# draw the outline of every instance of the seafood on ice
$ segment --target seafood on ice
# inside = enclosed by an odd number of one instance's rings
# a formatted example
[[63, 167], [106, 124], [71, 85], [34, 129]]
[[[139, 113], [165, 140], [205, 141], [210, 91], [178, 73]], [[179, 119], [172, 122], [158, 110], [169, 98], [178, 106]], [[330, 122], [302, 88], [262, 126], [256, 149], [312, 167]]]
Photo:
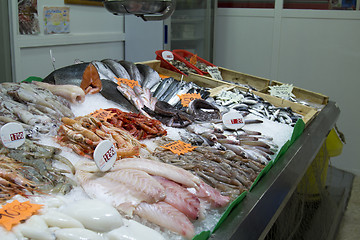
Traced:
[[232, 109], [236, 110], [242, 113], [251, 113], [262, 118], [265, 118], [273, 121], [291, 125], [294, 126], [298, 119], [302, 119], [302, 115], [296, 113], [289, 107], [276, 107], [270, 103], [266, 101], [260, 97], [251, 92], [246, 92], [236, 88], [231, 90], [224, 90], [217, 94], [210, 100], [216, 105], [223, 108], [223, 112]]
[[69, 102], [63, 98], [55, 95], [45, 88], [29, 83], [11, 83], [8, 82], [0, 84], [0, 126], [9, 122], [16, 122], [21, 124], [24, 128], [29, 138], [30, 137], [34, 137], [38, 134], [45, 134], [52, 133], [52, 130], [58, 126], [61, 117], [72, 117], [74, 116], [70, 108]]
[[79, 161], [76, 165], [77, 170], [75, 175], [82, 187], [89, 196], [111, 204], [113, 206], [120, 211], [130, 217], [134, 215], [138, 216], [150, 222], [159, 225], [190, 240], [195, 234], [195, 230], [192, 221], [199, 219], [204, 215], [205, 202], [212, 203], [211, 207], [225, 207], [229, 202], [229, 197], [220, 195], [220, 192], [208, 185], [198, 177], [179, 167], [153, 160], [141, 158], [127, 158], [116, 161], [112, 169], [107, 172], [99, 172], [93, 162], [89, 161]]
[[[57, 198], [50, 198], [39, 203], [45, 203], [46, 207], [40, 210], [38, 214], [32, 216], [24, 222], [13, 227], [12, 231], [8, 232], [6, 238], [10, 240], [21, 239], [47, 239], [45, 240], [66, 239], [118, 240], [125, 239], [154, 239], [165, 240], [165, 238], [158, 232], [136, 221], [123, 218], [119, 212], [111, 205], [95, 199], [83, 199], [78, 201], [72, 202], [61, 200]], [[48, 201], [54, 201], [59, 203], [55, 206], [47, 206]]]
[[[11, 199], [14, 195], [18, 194], [23, 196], [35, 193], [39, 194], [56, 193], [66, 194], [77, 184], [70, 178], [65, 175], [69, 174], [71, 175], [75, 173], [75, 169], [69, 160], [60, 155], [61, 150], [58, 148], [42, 145], [27, 139], [23, 145], [15, 149], [11, 149], [1, 146], [0, 153], [0, 180], [1, 189], [0, 202]], [[62, 169], [54, 167], [54, 163], [63, 163], [68, 169]]]
[[[196, 145], [206, 145], [214, 147], [221, 150], [230, 150], [240, 156], [240, 157], [253, 160], [262, 164], [266, 164], [270, 161], [277, 151], [279, 147], [276, 143], [274, 143], [272, 137], [264, 135], [260, 132], [241, 129], [237, 131], [232, 131], [224, 129], [222, 124], [212, 123], [201, 123], [186, 127], [189, 132], [182, 134], [181, 138], [186, 142]], [[247, 120], [245, 120], [246, 125]]]
[[[249, 159], [241, 157], [232, 151], [230, 150], [219, 150], [215, 148], [207, 146], [198, 146], [193, 151], [180, 155], [174, 154], [170, 151], [160, 147], [156, 148], [153, 155], [165, 163], [182, 168], [191, 172], [200, 178], [212, 187], [220, 191], [222, 195], [228, 196], [233, 200], [243, 192], [249, 190], [252, 184], [265, 166], [265, 164]], [[158, 141], [162, 145], [168, 143], [168, 139], [162, 139]]]
[[83, 103], [85, 100], [85, 94], [84, 90], [79, 87], [75, 85], [54, 85], [43, 82], [34, 82], [35, 85], [42, 87], [48, 90], [54, 94], [55, 95], [60, 96], [68, 100], [69, 102], [74, 103]]
[[93, 154], [96, 147], [102, 140], [109, 140], [115, 145], [118, 160], [120, 158], [130, 157], [139, 155], [141, 147], [147, 147], [143, 144], [142, 144], [128, 132], [116, 127], [110, 123], [100, 120], [89, 115], [85, 116], [80, 116], [73, 119], [64, 117], [62, 120], [63, 124], [59, 127], [57, 136], [56, 137], [56, 141], [61, 145], [71, 148], [75, 153], [88, 158], [93, 159]]
[[116, 108], [109, 108], [104, 110], [115, 114], [111, 118], [106, 121], [110, 123], [115, 127], [122, 129], [130, 133], [134, 137], [138, 140], [140, 140], [157, 137], [158, 136], [162, 136], [167, 134], [167, 131], [162, 127], [162, 123], [155, 119], [149, 118], [144, 115], [138, 113], [124, 112]]

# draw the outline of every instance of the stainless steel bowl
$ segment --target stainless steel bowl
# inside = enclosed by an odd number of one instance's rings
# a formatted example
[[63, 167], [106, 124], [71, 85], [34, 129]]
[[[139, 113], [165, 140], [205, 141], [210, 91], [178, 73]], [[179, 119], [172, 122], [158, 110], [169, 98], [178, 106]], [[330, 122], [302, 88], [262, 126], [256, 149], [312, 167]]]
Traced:
[[175, 9], [175, 0], [116, 0], [104, 0], [104, 5], [107, 10], [115, 15], [120, 14], [133, 14], [137, 16], [142, 17], [145, 21], [156, 20], [162, 20], [167, 18], [171, 16]]

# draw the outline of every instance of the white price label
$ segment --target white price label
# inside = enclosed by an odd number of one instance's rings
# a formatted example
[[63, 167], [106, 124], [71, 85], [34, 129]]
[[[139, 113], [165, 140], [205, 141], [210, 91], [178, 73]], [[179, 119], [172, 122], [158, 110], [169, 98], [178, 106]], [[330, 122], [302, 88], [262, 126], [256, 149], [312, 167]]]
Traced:
[[169, 61], [170, 60], [174, 60], [174, 56], [172, 52], [170, 51], [164, 51], [162, 52], [162, 56], [165, 60]]
[[243, 118], [242, 114], [236, 111], [230, 111], [222, 116], [222, 120], [225, 127], [227, 128], [236, 130], [241, 128], [244, 127], [245, 123], [244, 116]]
[[112, 142], [108, 140], [103, 140], [105, 141], [100, 142], [95, 149], [93, 156], [95, 162], [97, 166], [100, 170], [104, 172], [107, 171], [112, 168], [117, 158], [117, 153], [115, 147]]
[[4, 146], [8, 148], [16, 148], [22, 145], [25, 141], [25, 133], [23, 128], [21, 124], [10, 122], [12, 123], [8, 123], [1, 127], [0, 132], [1, 140]]
[[209, 66], [206, 68], [208, 73], [210, 74], [212, 78], [219, 80], [223, 80], [221, 74], [221, 73], [218, 68], [219, 67], [215, 67]]
[[291, 96], [292, 97], [296, 97], [292, 94], [293, 86], [292, 84], [282, 84], [284, 85], [274, 86], [269, 86], [270, 90], [269, 91], [270, 95], [278, 97], [284, 99], [289, 100]]

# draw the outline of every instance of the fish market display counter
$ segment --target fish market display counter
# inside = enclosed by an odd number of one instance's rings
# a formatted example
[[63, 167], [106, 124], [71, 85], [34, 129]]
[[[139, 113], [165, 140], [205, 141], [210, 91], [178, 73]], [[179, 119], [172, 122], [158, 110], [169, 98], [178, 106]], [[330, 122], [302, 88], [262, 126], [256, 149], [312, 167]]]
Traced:
[[305, 129], [303, 133], [277, 162], [266, 175], [265, 174], [255, 188], [248, 193], [242, 202], [235, 207], [219, 228], [211, 235], [209, 239], [247, 239], [264, 239], [277, 218], [294, 192], [297, 186], [320, 149], [331, 129], [333, 128], [341, 111], [334, 101], [330, 101]]

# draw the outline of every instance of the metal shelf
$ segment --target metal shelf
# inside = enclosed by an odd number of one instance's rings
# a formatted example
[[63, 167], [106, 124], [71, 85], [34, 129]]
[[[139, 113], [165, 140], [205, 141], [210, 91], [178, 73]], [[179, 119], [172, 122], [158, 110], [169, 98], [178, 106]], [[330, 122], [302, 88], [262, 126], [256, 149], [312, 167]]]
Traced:
[[220, 227], [209, 239], [219, 239], [223, 240], [228, 239], [234, 240], [243, 239], [249, 240], [254, 239], [264, 239], [269, 230], [285, 206], [309, 166], [315, 157], [328, 134], [335, 124], [340, 114], [340, 110], [335, 102], [330, 101], [304, 131], [303, 133], [271, 169], [259, 182], [255, 188], [249, 193], [239, 205], [235, 207]]

